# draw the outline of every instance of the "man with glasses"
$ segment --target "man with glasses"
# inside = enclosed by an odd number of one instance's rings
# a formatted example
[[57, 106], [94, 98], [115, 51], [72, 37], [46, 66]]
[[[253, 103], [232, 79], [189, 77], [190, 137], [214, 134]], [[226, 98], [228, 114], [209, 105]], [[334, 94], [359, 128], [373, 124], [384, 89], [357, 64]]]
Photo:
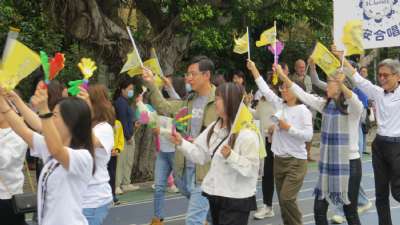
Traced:
[[[189, 122], [186, 139], [191, 140], [195, 139], [201, 132], [204, 128], [217, 119], [214, 102], [215, 98], [215, 86], [212, 85], [211, 80], [214, 69], [214, 64], [208, 57], [202, 56], [198, 56], [193, 58], [188, 67], [185, 76], [185, 81], [190, 85], [193, 92], [184, 100], [168, 101], [164, 99], [154, 83], [154, 78], [152, 72], [144, 67], [143, 72], [143, 78], [148, 89], [151, 103], [155, 108], [159, 112], [175, 115], [178, 111], [184, 107], [188, 107], [189, 112], [193, 115]], [[209, 207], [208, 199], [201, 195], [200, 185], [209, 168], [209, 164], [204, 166], [194, 165], [191, 161], [184, 159], [182, 152], [176, 152], [175, 157], [175, 181], [182, 194], [189, 198], [189, 204], [186, 219], [186, 225], [203, 225], [206, 220]], [[151, 225], [159, 225], [163, 224], [163, 212], [153, 218]]]
[[400, 107], [400, 90], [399, 86], [400, 76], [400, 64], [399, 60], [390, 59], [386, 59], [378, 64], [378, 79], [380, 86], [373, 85], [370, 81], [364, 78], [346, 61], [345, 65], [354, 71], [353, 76], [355, 83], [363, 92], [367, 94], [368, 98], [374, 101], [376, 105], [376, 112], [378, 129], [376, 137], [372, 144], [372, 162], [374, 171], [376, 203], [379, 221], [379, 225], [392, 225], [390, 209], [389, 194], [389, 184], [393, 198], [400, 202], [400, 115], [399, 111]]

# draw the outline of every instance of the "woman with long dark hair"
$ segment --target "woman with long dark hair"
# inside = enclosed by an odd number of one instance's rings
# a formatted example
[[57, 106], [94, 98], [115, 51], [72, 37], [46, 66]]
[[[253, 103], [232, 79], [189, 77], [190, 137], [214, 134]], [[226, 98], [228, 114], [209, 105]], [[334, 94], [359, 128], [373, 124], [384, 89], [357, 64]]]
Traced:
[[92, 138], [92, 129], [91, 114], [89, 106], [81, 99], [74, 97], [70, 97], [62, 100], [57, 104], [52, 112], [49, 110], [47, 89], [38, 88], [31, 102], [37, 110], [41, 119], [41, 126], [42, 134], [39, 134], [30, 129], [9, 106], [6, 101], [4, 91], [1, 89], [0, 102], [0, 111], [15, 132], [27, 142], [30, 147], [30, 154], [35, 157], [40, 157], [45, 164], [40, 175], [38, 187], [38, 218], [39, 224], [44, 225], [56, 224], [63, 225], [71, 224], [80, 225], [88, 225], [87, 221], [82, 212], [82, 207], [83, 195], [95, 170], [94, 154], [94, 150]]
[[116, 119], [120, 121], [122, 125], [125, 139], [125, 143], [124, 150], [119, 154], [117, 162], [117, 166], [116, 183], [115, 189], [116, 194], [121, 194], [124, 192], [137, 190], [139, 187], [132, 184], [131, 181], [131, 173], [133, 165], [135, 147], [134, 136], [133, 138], [134, 130], [134, 114], [130, 104], [129, 99], [133, 98], [134, 94], [134, 87], [131, 78], [123, 78], [116, 89], [113, 97], [115, 110], [116, 114]]
[[314, 191], [315, 196], [314, 207], [314, 217], [317, 225], [328, 225], [327, 217], [328, 201], [336, 205], [343, 205], [344, 212], [349, 225], [359, 225], [360, 222], [357, 210], [358, 196], [362, 173], [360, 155], [358, 151], [359, 123], [363, 108], [362, 104], [357, 95], [352, 92], [352, 86], [350, 81], [345, 74], [351, 75], [351, 71], [343, 70], [338, 70], [335, 74], [328, 76], [326, 92], [327, 99], [309, 94], [291, 81], [283, 72], [281, 66], [275, 67], [280, 77], [280, 78], [301, 101], [318, 111], [322, 114], [320, 155], [319, 168], [319, 177], [318, 182]]
[[96, 171], [91, 180], [83, 198], [83, 212], [89, 223], [89, 225], [101, 225], [106, 217], [113, 201], [113, 193], [109, 183], [110, 177], [107, 168], [111, 155], [114, 144], [114, 139], [113, 128], [115, 120], [115, 113], [112, 104], [109, 100], [107, 88], [101, 84], [91, 84], [89, 87], [87, 92], [82, 88], [78, 96], [84, 99], [90, 107], [92, 112], [92, 120], [94, 140], [96, 167]]
[[244, 90], [243, 86], [230, 83], [224, 83], [216, 89], [216, 95], [215, 106], [218, 119], [207, 127], [195, 140], [194, 143], [185, 140], [176, 132], [172, 134], [172, 139], [173, 143], [178, 145], [177, 148], [184, 153], [185, 157], [198, 164], [204, 164], [211, 160], [211, 165], [209, 170], [202, 183], [202, 187], [203, 195], [207, 197], [209, 201], [213, 225], [227, 224], [234, 225], [242, 225], [247, 224], [250, 211], [256, 209], [256, 205], [255, 196], [259, 165], [259, 150], [260, 140], [255, 130], [243, 128], [238, 134], [230, 134], [231, 129], [240, 105], [243, 98]]

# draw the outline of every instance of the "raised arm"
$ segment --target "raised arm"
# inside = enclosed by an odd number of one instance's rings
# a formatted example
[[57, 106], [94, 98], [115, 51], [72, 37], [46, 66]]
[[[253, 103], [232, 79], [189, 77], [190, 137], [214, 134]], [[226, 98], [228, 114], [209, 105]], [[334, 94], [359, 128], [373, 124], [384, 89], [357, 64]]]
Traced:
[[40, 133], [42, 128], [41, 120], [40, 119], [36, 113], [30, 108], [28, 106], [14, 91], [11, 91], [6, 94], [7, 99], [11, 101], [15, 106], [27, 124], [34, 130]]
[[260, 74], [254, 62], [250, 60], [247, 60], [247, 67], [250, 71], [261, 93], [266, 99], [268, 101], [273, 104], [275, 108], [279, 108], [282, 107], [283, 102], [281, 98], [276, 95], [269, 87], [265, 81]]
[[[351, 76], [353, 80], [357, 87], [363, 91], [368, 97], [368, 98], [372, 100], [376, 100], [378, 95], [382, 93], [383, 89], [380, 87], [376, 85], [372, 84], [372, 82], [362, 77], [357, 71], [349, 62], [347, 59], [344, 59], [344, 67], [345, 67], [351, 70]], [[339, 59], [342, 59], [343, 55], [343, 51], [339, 51], [337, 50], [335, 45], [331, 45], [332, 53], [336, 55]]]
[[172, 84], [166, 77], [162, 76], [161, 78], [163, 81], [165, 85], [164, 84], [165, 89], [167, 92], [170, 98], [170, 99], [175, 100], [181, 100], [181, 98], [178, 94], [174, 88]]
[[308, 63], [310, 67], [310, 77], [313, 85], [314, 85], [320, 89], [324, 91], [326, 90], [327, 86], [326, 82], [320, 80], [316, 70], [316, 66], [312, 58], [309, 58], [308, 61]]
[[33, 131], [24, 123], [23, 119], [16, 114], [8, 104], [4, 97], [5, 93], [3, 90], [1, 90], [2, 94], [0, 94], [0, 111], [9, 124], [16, 134], [18, 134], [32, 149], [33, 145]]
[[[48, 150], [51, 156], [53, 156], [65, 169], [69, 170], [70, 161], [69, 160], [70, 158], [68, 150], [65, 146], [55, 125], [53, 121], [53, 117], [41, 117], [42, 123], [42, 133], [45, 139]], [[39, 115], [44, 115], [50, 113], [48, 106], [48, 101], [47, 103], [48, 98], [47, 89], [37, 89], [32, 99], [32, 104], [38, 109]], [[55, 112], [55, 116], [61, 117], [60, 112]]]
[[174, 101], [167, 101], [162, 95], [154, 83], [154, 76], [152, 72], [148, 69], [143, 67], [143, 74], [142, 76], [145, 84], [148, 89], [150, 99], [151, 103], [154, 107], [158, 113], [167, 114], [174, 114], [178, 112], [178, 110], [184, 106], [184, 102], [180, 100]]
[[308, 93], [301, 88], [296, 84], [293, 83], [289, 78], [282, 70], [281, 66], [277, 65], [276, 67], [275, 65], [275, 70], [277, 70], [279, 77], [290, 89], [304, 104], [308, 105], [316, 110], [320, 112], [322, 112], [326, 101], [325, 99]]

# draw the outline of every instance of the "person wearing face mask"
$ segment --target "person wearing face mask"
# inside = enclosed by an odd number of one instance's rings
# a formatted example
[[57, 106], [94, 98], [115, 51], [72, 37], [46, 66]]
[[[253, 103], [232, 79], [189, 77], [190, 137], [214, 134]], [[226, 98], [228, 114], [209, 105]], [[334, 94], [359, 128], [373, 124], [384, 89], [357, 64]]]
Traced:
[[132, 80], [128, 78], [121, 80], [119, 85], [114, 94], [114, 106], [116, 113], [116, 119], [120, 121], [123, 127], [125, 142], [124, 151], [118, 156], [117, 169], [115, 189], [115, 194], [121, 194], [124, 192], [133, 191], [139, 189], [139, 187], [131, 183], [131, 172], [133, 165], [135, 146], [133, 135], [134, 133], [134, 116], [133, 111], [129, 103], [129, 99], [133, 98], [134, 94]]

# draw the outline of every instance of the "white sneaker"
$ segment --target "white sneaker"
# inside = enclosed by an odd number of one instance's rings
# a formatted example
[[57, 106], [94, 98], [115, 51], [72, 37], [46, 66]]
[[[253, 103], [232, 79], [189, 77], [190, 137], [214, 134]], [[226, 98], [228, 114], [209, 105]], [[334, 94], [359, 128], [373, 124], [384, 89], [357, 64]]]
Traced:
[[332, 223], [337, 224], [341, 224], [345, 222], [345, 217], [338, 215], [333, 215], [331, 219]]
[[171, 186], [167, 188], [167, 192], [172, 193], [179, 193], [179, 189], [174, 185]]
[[258, 208], [256, 212], [254, 213], [253, 217], [256, 219], [260, 219], [269, 218], [274, 216], [274, 212], [272, 207], [267, 207], [264, 203], [262, 206]]
[[116, 195], [120, 195], [124, 193], [120, 187], [116, 187], [115, 192]]
[[130, 184], [128, 185], [122, 185], [121, 187], [124, 192], [134, 191], [140, 189], [140, 187], [136, 185]]
[[371, 201], [368, 201], [368, 203], [362, 206], [358, 207], [358, 214], [361, 214], [365, 212], [372, 207], [372, 205]]
[[155, 189], [155, 184], [152, 184], [151, 187], [154, 191]]

